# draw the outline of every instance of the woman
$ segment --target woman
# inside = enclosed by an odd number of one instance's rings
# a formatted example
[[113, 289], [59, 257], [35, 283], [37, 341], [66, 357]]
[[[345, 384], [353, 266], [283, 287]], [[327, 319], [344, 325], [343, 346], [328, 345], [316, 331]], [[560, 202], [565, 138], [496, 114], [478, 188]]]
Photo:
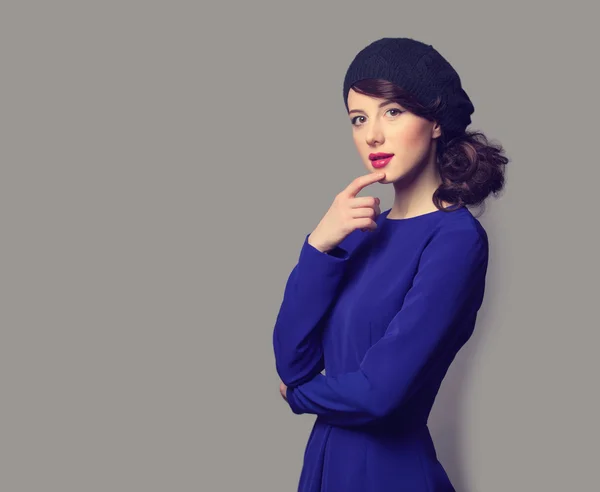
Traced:
[[[344, 99], [357, 149], [368, 171], [340, 192], [314, 231], [306, 236], [298, 261], [288, 278], [273, 334], [276, 367], [282, 381], [280, 390], [294, 414], [311, 413], [317, 416], [306, 447], [298, 491], [322, 492], [451, 491], [455, 490], [438, 458], [426, 423], [440, 385], [455, 355], [471, 336], [483, 300], [488, 259], [488, 239], [485, 230], [465, 206], [481, 204], [490, 193], [498, 194], [504, 184], [504, 167], [509, 161], [500, 145], [492, 146], [481, 132], [466, 132], [474, 108], [453, 68], [432, 46], [409, 38], [381, 38], [357, 53], [344, 78]], [[360, 190], [375, 182], [394, 184], [395, 196], [393, 207], [381, 213], [377, 197], [355, 197]]]

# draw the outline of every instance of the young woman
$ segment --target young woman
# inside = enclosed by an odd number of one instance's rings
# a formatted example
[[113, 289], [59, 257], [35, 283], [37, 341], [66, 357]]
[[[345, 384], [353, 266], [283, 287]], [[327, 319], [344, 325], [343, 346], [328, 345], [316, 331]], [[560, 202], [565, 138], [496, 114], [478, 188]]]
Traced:
[[[489, 251], [487, 233], [466, 205], [479, 205], [492, 193], [497, 195], [504, 185], [504, 167], [509, 161], [500, 145], [491, 145], [481, 132], [466, 132], [474, 108], [451, 65], [430, 45], [408, 38], [381, 38], [357, 53], [344, 78], [344, 98], [356, 147], [368, 172], [342, 190], [315, 229], [306, 237], [297, 262], [288, 279], [273, 334], [276, 367], [282, 381], [280, 391], [295, 414], [309, 413], [317, 416], [306, 447], [298, 491], [307, 492], [454, 491], [452, 484], [438, 458], [426, 423], [440, 385], [455, 355], [471, 336], [484, 293]], [[381, 213], [378, 198], [355, 196], [364, 188], [375, 182], [392, 184], [395, 192], [393, 207]]]

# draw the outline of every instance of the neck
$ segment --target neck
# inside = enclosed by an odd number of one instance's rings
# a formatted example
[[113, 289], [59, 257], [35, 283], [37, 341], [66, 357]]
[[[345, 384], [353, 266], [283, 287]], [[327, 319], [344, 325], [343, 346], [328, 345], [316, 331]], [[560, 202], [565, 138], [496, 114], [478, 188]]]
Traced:
[[[403, 176], [394, 183], [395, 194], [394, 203], [388, 215], [389, 218], [396, 219], [410, 218], [438, 210], [432, 200], [433, 194], [442, 182], [441, 178], [437, 170], [435, 158], [435, 147], [421, 165], [415, 167], [410, 174]], [[442, 202], [443, 206], [446, 207], [451, 203]]]

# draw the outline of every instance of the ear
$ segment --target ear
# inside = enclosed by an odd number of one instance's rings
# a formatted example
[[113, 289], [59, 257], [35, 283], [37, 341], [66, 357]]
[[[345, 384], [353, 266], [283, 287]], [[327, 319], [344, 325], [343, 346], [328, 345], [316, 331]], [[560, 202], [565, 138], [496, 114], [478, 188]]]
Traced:
[[434, 121], [434, 125], [432, 127], [432, 138], [437, 138], [441, 136], [442, 132], [440, 124], [436, 121]]

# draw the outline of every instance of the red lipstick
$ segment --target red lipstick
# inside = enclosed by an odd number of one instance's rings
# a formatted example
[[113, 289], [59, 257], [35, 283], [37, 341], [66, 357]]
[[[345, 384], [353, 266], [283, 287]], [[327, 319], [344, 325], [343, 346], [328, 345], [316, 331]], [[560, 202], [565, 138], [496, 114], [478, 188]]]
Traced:
[[381, 168], [385, 166], [390, 162], [394, 155], [389, 153], [372, 153], [368, 155], [371, 161], [374, 168]]

